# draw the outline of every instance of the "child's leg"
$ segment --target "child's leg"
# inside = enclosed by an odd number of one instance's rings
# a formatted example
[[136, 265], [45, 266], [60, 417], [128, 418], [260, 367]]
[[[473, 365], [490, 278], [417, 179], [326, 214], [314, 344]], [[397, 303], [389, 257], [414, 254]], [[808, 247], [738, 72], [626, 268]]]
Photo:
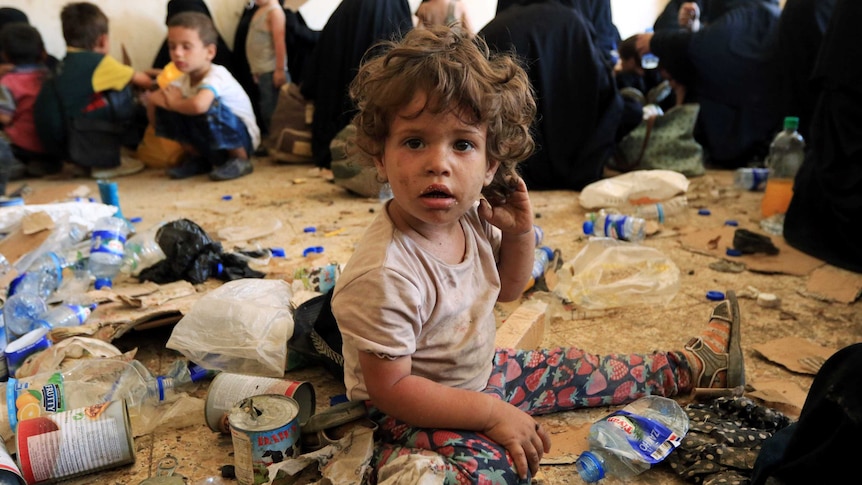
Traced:
[[742, 358], [739, 348], [739, 320], [735, 297], [730, 291], [729, 298], [715, 308], [705, 331], [682, 350], [647, 354], [611, 354], [603, 356], [589, 354], [578, 348], [561, 348], [532, 351], [508, 349], [498, 349], [488, 387], [485, 391], [498, 396], [526, 412], [535, 415], [579, 408], [624, 404], [646, 395], [658, 395], [668, 397], [692, 390], [695, 386], [720, 387], [740, 385]]
[[261, 115], [260, 125], [262, 135], [265, 136], [269, 134], [269, 130], [271, 119], [277, 103], [278, 97], [278, 91], [275, 87], [273, 81], [273, 72], [269, 72], [258, 75], [257, 80], [259, 95], [259, 107]]
[[209, 177], [213, 180], [231, 180], [248, 174], [253, 171], [253, 167], [249, 159], [249, 155], [252, 151], [252, 141], [244, 122], [229, 109], [216, 100], [208, 113], [210, 143], [209, 148], [227, 153], [227, 161], [215, 165]]
[[446, 466], [442, 472], [445, 476], [445, 484], [484, 483], [530, 484], [529, 473], [526, 481], [522, 482], [515, 471], [514, 465], [504, 447], [492, 441], [483, 434], [468, 431], [415, 428], [384, 414], [372, 406], [369, 410], [369, 417], [378, 424], [378, 431], [374, 438], [383, 444], [376, 447], [372, 463], [376, 473], [382, 467], [404, 453], [436, 453], [445, 458]]

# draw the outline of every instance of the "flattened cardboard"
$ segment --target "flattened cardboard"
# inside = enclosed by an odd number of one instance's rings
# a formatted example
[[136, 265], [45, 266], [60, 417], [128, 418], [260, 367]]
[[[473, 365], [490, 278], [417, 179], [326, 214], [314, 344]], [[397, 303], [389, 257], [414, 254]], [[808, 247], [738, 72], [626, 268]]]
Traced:
[[813, 361], [826, 360], [838, 350], [828, 348], [806, 339], [791, 336], [756, 345], [751, 348], [768, 360], [783, 366], [791, 371], [804, 374], [815, 375], [816, 369], [805, 363], [807, 358]]
[[723, 226], [703, 230], [683, 235], [680, 239], [683, 248], [693, 252], [744, 263], [750, 271], [766, 273], [780, 273], [801, 276], [807, 275], [825, 263], [821, 260], [812, 257], [795, 249], [787, 244], [783, 237], [765, 234], [757, 228], [747, 227], [751, 231], [768, 236], [780, 251], [778, 255], [768, 255], [761, 253], [730, 257], [726, 255], [726, 250], [733, 247], [734, 232], [738, 227], [728, 226]]
[[50, 215], [46, 212], [41, 211], [26, 215], [21, 218], [21, 228], [23, 233], [28, 235], [37, 233], [41, 231], [54, 229], [55, 224]]
[[550, 428], [543, 424], [551, 435], [552, 444], [551, 451], [543, 456], [541, 463], [543, 465], [557, 465], [574, 463], [579, 455], [583, 452], [589, 449], [588, 439], [590, 427], [593, 423], [589, 422], [581, 425], [573, 425], [560, 429]]
[[838, 302], [848, 304], [853, 303], [862, 293], [862, 274], [852, 272], [829, 265], [825, 265], [814, 270], [808, 279], [805, 291], [806, 295], [822, 300]]
[[791, 417], [798, 417], [807, 397], [807, 391], [795, 383], [786, 379], [768, 379], [748, 383], [755, 390], [746, 394], [747, 396], [761, 400], [765, 405], [778, 410]]

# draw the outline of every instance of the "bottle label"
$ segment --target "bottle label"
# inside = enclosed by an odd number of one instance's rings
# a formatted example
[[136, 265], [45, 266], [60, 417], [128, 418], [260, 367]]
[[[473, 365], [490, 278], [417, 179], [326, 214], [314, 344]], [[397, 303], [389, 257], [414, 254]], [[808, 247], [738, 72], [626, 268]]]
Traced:
[[674, 449], [681, 443], [683, 437], [678, 435], [661, 423], [623, 410], [620, 410], [607, 416], [604, 420], [623, 431], [626, 435], [628, 441], [634, 450], [639, 453], [646, 462], [653, 464], [660, 462]]
[[120, 233], [102, 230], [93, 232], [91, 249], [91, 253], [106, 253], [115, 255], [120, 257], [124, 257], [124, 252], [125, 238]]
[[77, 305], [67, 305], [75, 314], [77, 320], [79, 324], [83, 324], [89, 316], [91, 312], [90, 308], [88, 307]]
[[14, 431], [18, 422], [25, 419], [29, 419], [49, 414], [65, 411], [65, 406], [63, 388], [63, 376], [59, 373], [54, 373], [44, 384], [31, 387], [29, 382], [22, 382], [12, 378], [7, 388], [7, 403], [10, 425]]

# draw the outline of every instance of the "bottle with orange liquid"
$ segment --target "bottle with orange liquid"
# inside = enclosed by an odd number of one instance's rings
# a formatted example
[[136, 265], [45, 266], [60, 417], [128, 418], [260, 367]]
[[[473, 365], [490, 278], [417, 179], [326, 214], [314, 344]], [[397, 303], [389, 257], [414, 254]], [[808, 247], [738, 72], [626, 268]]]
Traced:
[[785, 117], [784, 122], [784, 130], [777, 134], [770, 146], [770, 150], [766, 163], [769, 174], [761, 206], [762, 216], [766, 218], [776, 215], [782, 215], [786, 213], [792, 197], [794, 179], [804, 159], [805, 153], [805, 143], [803, 137], [798, 133], [799, 117]]

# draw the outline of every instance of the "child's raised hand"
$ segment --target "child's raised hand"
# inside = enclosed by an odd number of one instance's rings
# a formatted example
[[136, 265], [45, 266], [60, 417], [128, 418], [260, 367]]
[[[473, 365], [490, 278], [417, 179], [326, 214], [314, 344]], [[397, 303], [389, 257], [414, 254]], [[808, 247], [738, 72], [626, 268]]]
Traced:
[[549, 434], [530, 416], [514, 406], [503, 401], [497, 401], [494, 407], [487, 427], [481, 431], [493, 440], [506, 448], [513, 460], [517, 471], [521, 478], [526, 478], [528, 469], [533, 476], [537, 473], [543, 454], [550, 451], [551, 443]]
[[500, 229], [503, 233], [514, 234], [522, 234], [533, 230], [533, 215], [528, 191], [525, 182], [518, 176], [513, 182], [514, 190], [505, 199], [492, 202], [484, 198], [480, 200], [478, 211], [480, 217]]

